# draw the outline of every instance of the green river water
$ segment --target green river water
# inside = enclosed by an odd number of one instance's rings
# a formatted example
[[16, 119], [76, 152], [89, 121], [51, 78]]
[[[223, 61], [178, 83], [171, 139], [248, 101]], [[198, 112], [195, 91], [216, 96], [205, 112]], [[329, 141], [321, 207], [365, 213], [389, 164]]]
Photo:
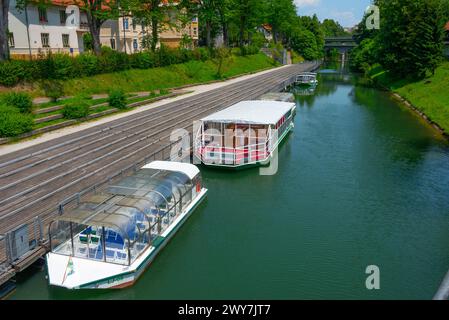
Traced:
[[[402, 107], [384, 92], [358, 86], [351, 75], [326, 73], [320, 75], [320, 83], [314, 96], [299, 96], [295, 130], [280, 148], [278, 173], [273, 176], [260, 176], [258, 168], [235, 172], [201, 168], [205, 184], [209, 191], [207, 200], [201, 205], [136, 284], [132, 288], [116, 291], [72, 291], [48, 286], [42, 270], [31, 269], [19, 276], [17, 289], [10, 299], [392, 299], [431, 299], [449, 267], [449, 144], [436, 132], [410, 111]], [[380, 269], [380, 290], [366, 290], [367, 265], [377, 265]]]

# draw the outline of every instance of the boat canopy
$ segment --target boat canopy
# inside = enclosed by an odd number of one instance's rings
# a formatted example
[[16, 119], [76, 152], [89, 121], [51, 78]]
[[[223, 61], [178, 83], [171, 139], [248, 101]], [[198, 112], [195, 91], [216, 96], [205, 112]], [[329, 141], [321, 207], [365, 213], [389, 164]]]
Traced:
[[294, 103], [274, 101], [243, 101], [223, 110], [201, 119], [202, 122], [234, 123], [243, 124], [253, 124], [274, 125], [286, 114], [295, 107]]
[[69, 211], [55, 220], [71, 222], [86, 225], [92, 225], [110, 227], [119, 230], [126, 236], [129, 228], [135, 226], [137, 220], [141, 220], [142, 214], [147, 215], [161, 209], [167, 210], [171, 208], [171, 204], [177, 203], [192, 185], [192, 180], [186, 173], [157, 169], [150, 169], [145, 167], [132, 175], [121, 180], [115, 184], [108, 186], [104, 193], [93, 195], [87, 198], [74, 209]]

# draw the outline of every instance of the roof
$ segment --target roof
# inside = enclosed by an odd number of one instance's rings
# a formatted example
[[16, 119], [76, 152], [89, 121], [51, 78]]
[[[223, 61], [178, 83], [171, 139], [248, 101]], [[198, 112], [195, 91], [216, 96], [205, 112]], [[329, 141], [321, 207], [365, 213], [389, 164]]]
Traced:
[[202, 119], [202, 121], [220, 122], [227, 123], [261, 124], [275, 124], [290, 110], [296, 105], [293, 103], [273, 101], [244, 101]]
[[144, 166], [143, 169], [158, 169], [176, 172], [181, 172], [185, 174], [191, 179], [192, 179], [199, 173], [199, 169], [194, 165], [187, 163], [174, 162], [162, 161], [153, 161], [153, 162], [149, 164]]
[[445, 30], [448, 31], [449, 31], [449, 20], [445, 25]]

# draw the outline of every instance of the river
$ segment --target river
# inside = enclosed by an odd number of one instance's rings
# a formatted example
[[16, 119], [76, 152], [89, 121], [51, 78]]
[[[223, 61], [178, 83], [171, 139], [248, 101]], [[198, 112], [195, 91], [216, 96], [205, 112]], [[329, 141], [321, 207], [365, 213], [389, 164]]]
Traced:
[[[431, 299], [449, 267], [449, 144], [434, 130], [409, 110], [401, 106], [386, 93], [357, 85], [355, 76], [325, 71], [319, 77], [320, 83], [314, 95], [297, 97], [298, 109], [294, 131], [280, 148], [278, 173], [273, 176], [261, 176], [257, 168], [237, 172], [221, 171], [201, 168], [204, 180], [209, 192], [207, 200], [201, 205], [133, 288], [115, 291], [71, 291], [47, 286], [43, 270], [30, 269], [18, 277], [17, 289], [10, 299]], [[365, 285], [366, 267], [374, 264], [380, 269], [380, 290], [368, 290]]]

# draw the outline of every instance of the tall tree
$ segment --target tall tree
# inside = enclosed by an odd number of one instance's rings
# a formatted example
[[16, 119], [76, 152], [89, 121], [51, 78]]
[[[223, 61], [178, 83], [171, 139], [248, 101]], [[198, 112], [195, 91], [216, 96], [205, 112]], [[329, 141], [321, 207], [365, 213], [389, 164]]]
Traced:
[[79, 5], [81, 10], [83, 10], [86, 14], [90, 32], [92, 36], [92, 43], [94, 52], [98, 55], [101, 53], [100, 30], [102, 24], [109, 19], [113, 19], [118, 17], [118, 12], [119, 4], [117, 0], [75, 0], [74, 3], [75, 5]]
[[424, 77], [428, 71], [433, 72], [437, 66], [442, 56], [442, 41], [444, 34], [444, 13], [441, 0], [378, 0], [376, 3], [380, 6], [381, 29], [379, 35], [380, 56], [380, 61], [382, 65], [391, 71], [393, 75], [400, 77], [405, 76], [420, 77]]
[[150, 50], [155, 51], [159, 42], [159, 36], [161, 32], [169, 28], [178, 28], [174, 21], [176, 17], [172, 17], [172, 15], [176, 15], [175, 6], [177, 6], [179, 2], [172, 0], [127, 0], [128, 8], [134, 17], [143, 25], [150, 28], [149, 41], [144, 42], [149, 42]]
[[265, 8], [266, 2], [259, 0], [232, 0], [232, 4], [233, 10], [232, 9], [233, 20], [237, 27], [238, 25], [238, 32], [239, 46], [242, 47], [244, 46], [246, 42], [250, 42], [251, 37], [251, 33], [254, 32], [255, 28], [263, 23], [265, 19]]
[[276, 44], [280, 40], [286, 40], [285, 38], [289, 31], [291, 27], [295, 22], [296, 16], [296, 7], [293, 0], [267, 0], [267, 15], [266, 20], [272, 26], [273, 39]]
[[0, 0], [0, 61], [3, 61], [9, 59], [8, 36], [8, 16], [10, 0]]
[[322, 23], [323, 32], [326, 37], [335, 37], [348, 35], [348, 34], [340, 24], [332, 19], [324, 19]]

